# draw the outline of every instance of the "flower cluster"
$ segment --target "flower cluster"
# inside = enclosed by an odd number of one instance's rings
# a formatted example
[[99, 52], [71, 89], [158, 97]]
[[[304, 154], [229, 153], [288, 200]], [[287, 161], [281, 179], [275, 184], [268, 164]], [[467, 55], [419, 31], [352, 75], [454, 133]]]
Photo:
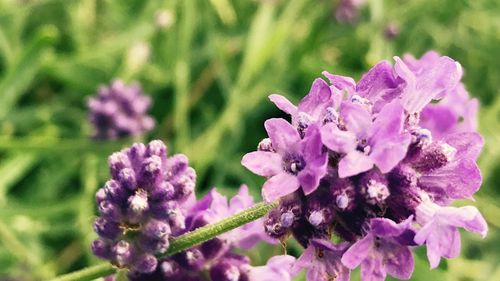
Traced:
[[[265, 234], [262, 220], [255, 221], [223, 234], [200, 245], [166, 258], [157, 258], [168, 250], [170, 238], [178, 236], [206, 225], [214, 223], [251, 207], [254, 203], [245, 185], [241, 186], [239, 193], [229, 201], [214, 189], [197, 202], [194, 193], [196, 175], [194, 169], [189, 166], [187, 157], [179, 154], [167, 158], [167, 149], [163, 142], [155, 140], [146, 145], [137, 143], [128, 148], [109, 156], [109, 165], [112, 178], [96, 193], [99, 215], [94, 224], [94, 230], [100, 237], [93, 242], [91, 247], [94, 254], [100, 258], [108, 260], [117, 267], [130, 269], [129, 280], [206, 280], [206, 276], [210, 276], [211, 280], [224, 281], [291, 280], [291, 267], [296, 258], [289, 256], [281, 256], [271, 259], [266, 266], [252, 267], [249, 258], [233, 251], [235, 248], [249, 249], [262, 240], [275, 242]], [[111, 275], [108, 280], [114, 280]]]
[[121, 80], [116, 80], [108, 87], [103, 86], [99, 89], [97, 96], [90, 98], [88, 102], [89, 112], [89, 119], [94, 128], [93, 137], [96, 139], [115, 139], [121, 137], [138, 135], [151, 130], [154, 126], [154, 120], [146, 114], [151, 102], [150, 97], [143, 95], [140, 85], [136, 84], [127, 87]]
[[129, 268], [136, 272], [151, 272], [155, 270], [157, 265], [156, 254], [165, 253], [169, 245], [169, 237], [185, 231], [184, 203], [194, 200], [195, 170], [189, 167], [187, 157], [183, 155], [174, 155], [167, 158], [167, 149], [163, 142], [155, 140], [146, 145], [137, 143], [128, 148], [113, 154], [109, 157], [109, 165], [112, 178], [105, 183], [104, 187], [98, 190], [96, 194], [99, 216], [94, 223], [94, 230], [100, 237], [92, 243], [92, 251], [98, 257], [109, 260], [118, 267]]
[[[291, 267], [295, 259], [290, 256], [280, 256], [270, 259], [266, 266], [252, 267], [249, 258], [233, 251], [235, 248], [248, 249], [266, 237], [261, 220], [258, 220], [236, 229], [203, 243], [200, 245], [181, 252], [170, 257], [162, 259], [154, 272], [149, 274], [140, 274], [132, 272], [129, 276], [130, 280], [166, 280], [177, 281], [190, 280], [195, 281], [200, 280], [226, 281], [291, 280]], [[253, 199], [248, 193], [248, 188], [244, 184], [240, 189], [238, 194], [228, 202], [227, 198], [218, 193], [215, 188], [200, 200], [187, 208], [185, 224], [185, 231], [191, 231], [235, 214], [253, 205]]]
[[[307, 249], [293, 267], [293, 272], [307, 267], [307, 280], [349, 280], [350, 270], [361, 265], [362, 280], [384, 280], [387, 274], [399, 279], [408, 279], [412, 275], [414, 264], [411, 248], [421, 245], [426, 245], [428, 258], [432, 268], [438, 266], [441, 257], [452, 258], [459, 255], [460, 247], [459, 227], [477, 233], [484, 237], [487, 231], [486, 222], [477, 209], [471, 206], [458, 208], [449, 206], [454, 200], [471, 198], [480, 187], [482, 179], [476, 161], [483, 144], [482, 138], [476, 131], [477, 100], [471, 100], [461, 82], [462, 72], [460, 64], [448, 57], [430, 51], [418, 60], [408, 55], [403, 58], [395, 57], [395, 65], [383, 61], [373, 67], [356, 83], [353, 79], [324, 72], [329, 83], [319, 78], [314, 81], [310, 91], [296, 106], [281, 95], [271, 95], [270, 99], [278, 108], [291, 116], [291, 122], [275, 118], [265, 121], [265, 129], [270, 137], [260, 141], [257, 151], [246, 154], [241, 163], [253, 172], [267, 178], [262, 190], [263, 198], [268, 201], [280, 200], [280, 206], [269, 213], [264, 222], [266, 231], [272, 238], [285, 239], [291, 235]], [[338, 244], [330, 242], [332, 233], [344, 241]]]

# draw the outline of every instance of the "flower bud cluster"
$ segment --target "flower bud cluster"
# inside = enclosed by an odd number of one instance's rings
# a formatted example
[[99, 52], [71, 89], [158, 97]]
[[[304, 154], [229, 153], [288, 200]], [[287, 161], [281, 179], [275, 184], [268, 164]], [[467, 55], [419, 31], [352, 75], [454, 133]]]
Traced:
[[[133, 281], [146, 280], [158, 280], [181, 281], [187, 280], [234, 281], [247, 281], [270, 280], [265, 278], [275, 277], [279, 280], [291, 281], [291, 267], [295, 259], [290, 256], [280, 256], [272, 258], [265, 266], [255, 267], [251, 266], [249, 257], [234, 252], [235, 248], [246, 249], [254, 247], [256, 243], [266, 238], [261, 220], [257, 220], [191, 248], [169, 257], [160, 260], [155, 271], [151, 273], [130, 272], [129, 279]], [[228, 202], [227, 198], [218, 193], [215, 188], [197, 202], [188, 208], [185, 223], [186, 227], [185, 231], [191, 231], [203, 226], [214, 223], [241, 211], [253, 205], [253, 198], [249, 195], [247, 186], [242, 185], [238, 194]]]
[[174, 155], [167, 158], [167, 149], [163, 141], [155, 140], [146, 145], [137, 142], [129, 148], [112, 154], [108, 160], [112, 179], [108, 180], [102, 188], [97, 191], [96, 198], [99, 213], [99, 217], [94, 221], [94, 230], [100, 237], [92, 243], [92, 251], [96, 256], [108, 260], [116, 266], [122, 268], [129, 268], [136, 272], [151, 272], [155, 270], [158, 262], [155, 255], [165, 253], [169, 245], [169, 237], [185, 231], [185, 213], [183, 209], [183, 204], [194, 196], [194, 191], [196, 176], [194, 169], [189, 166], [187, 157], [183, 155]]
[[[264, 220], [264, 228], [269, 236], [283, 240], [292, 235], [306, 250], [294, 266], [295, 270], [308, 269], [308, 280], [349, 280], [349, 271], [361, 265], [362, 280], [384, 280], [387, 274], [399, 279], [408, 279], [412, 275], [414, 263], [411, 248], [422, 245], [427, 247], [427, 255], [432, 268], [437, 267], [441, 257], [454, 258], [460, 253], [459, 227], [485, 236], [487, 231], [486, 222], [477, 209], [471, 206], [457, 208], [449, 206], [454, 200], [471, 198], [480, 187], [482, 179], [476, 161], [483, 144], [482, 138], [476, 131], [477, 100], [470, 99], [461, 81], [462, 70], [458, 62], [430, 51], [418, 60], [410, 56], [395, 57], [395, 65], [383, 61], [373, 67], [356, 83], [353, 79], [324, 72], [329, 83], [320, 78], [314, 81], [310, 91], [296, 106], [281, 95], [271, 95], [270, 99], [277, 107], [291, 116], [291, 122], [278, 118], [268, 119], [264, 125], [269, 136], [258, 145], [257, 151], [246, 154], [241, 163], [254, 173], [268, 178], [262, 188], [262, 195], [266, 201], [279, 200], [280, 206], [269, 213]], [[332, 234], [340, 238], [345, 242], [335, 245], [330, 242]]]
[[147, 111], [150, 107], [151, 101], [149, 97], [144, 95], [141, 88], [137, 83], [130, 86], [125, 85], [121, 80], [114, 80], [109, 87], [103, 86], [98, 90], [98, 94], [88, 100], [89, 115], [89, 119], [93, 127], [93, 138], [102, 140], [109, 139], [116, 139], [122, 137], [139, 135], [152, 129], [155, 123], [153, 118], [147, 115]]

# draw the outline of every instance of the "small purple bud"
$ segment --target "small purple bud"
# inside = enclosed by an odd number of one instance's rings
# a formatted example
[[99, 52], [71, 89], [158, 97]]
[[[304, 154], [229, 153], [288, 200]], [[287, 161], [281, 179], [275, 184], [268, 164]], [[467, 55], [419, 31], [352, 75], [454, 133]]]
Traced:
[[134, 253], [133, 247], [130, 243], [124, 240], [119, 240], [112, 249], [114, 256], [114, 258], [118, 266], [122, 267], [127, 266], [132, 262], [133, 256], [133, 251]]
[[263, 138], [259, 143], [257, 147], [257, 150], [261, 151], [274, 152], [274, 148], [272, 147], [272, 143], [270, 138]]
[[282, 213], [280, 218], [280, 222], [283, 227], [288, 228], [292, 226], [295, 221], [295, 216], [292, 211], [288, 211], [284, 213]]
[[147, 150], [146, 155], [150, 157], [153, 156], [157, 156], [164, 160], [166, 159], [167, 152], [167, 148], [164, 143], [160, 140], [154, 140], [150, 142], [149, 142], [147, 146]]
[[304, 137], [305, 133], [305, 131], [310, 124], [313, 123], [313, 118], [308, 114], [304, 112], [299, 112], [296, 117], [297, 127], [297, 129], [302, 137]]
[[149, 208], [147, 193], [147, 192], [142, 189], [138, 189], [133, 196], [129, 197], [128, 202], [129, 206], [129, 210], [134, 214], [139, 215], [141, 215], [146, 212]]
[[106, 200], [107, 196], [104, 188], [100, 188], [96, 193], [96, 203], [99, 205], [102, 201]]
[[365, 198], [367, 203], [374, 205], [383, 203], [387, 197], [389, 197], [390, 193], [388, 188], [386, 184], [378, 181], [374, 179], [370, 179], [364, 187], [363, 185], [362, 191], [361, 191]]
[[109, 259], [111, 254], [111, 252], [110, 245], [107, 243], [102, 239], [97, 239], [92, 242], [91, 247], [93, 254], [100, 258], [105, 259]]
[[342, 193], [344, 194], [339, 194], [336, 198], [335, 202], [337, 207], [342, 210], [346, 209], [349, 205], [349, 197], [346, 195], [348, 194]]
[[205, 259], [209, 260], [210, 259], [217, 257], [222, 251], [227, 250], [226, 245], [223, 240], [222, 240], [218, 238], [214, 238], [200, 245], [200, 250], [202, 253]]
[[146, 236], [141, 236], [138, 240], [138, 244], [140, 248], [144, 251], [151, 252], [151, 253], [160, 254], [165, 253], [168, 249], [169, 245], [168, 235], [163, 238], [154, 238]]
[[155, 256], [154, 256], [150, 254], [143, 254], [136, 259], [133, 266], [133, 270], [134, 270], [141, 273], [151, 273], [156, 269], [158, 261]]
[[179, 274], [179, 265], [174, 261], [172, 260], [169, 260], [161, 262], [159, 267], [160, 269], [160, 271], [163, 277], [168, 278], [166, 279], [171, 278]]
[[193, 192], [194, 192], [195, 187], [195, 183], [190, 176], [185, 174], [180, 177], [175, 185], [175, 199], [182, 201], [186, 198]]
[[142, 143], [134, 143], [130, 148], [128, 151], [128, 155], [133, 167], [136, 172], [140, 171], [140, 163], [142, 163], [143, 162], [146, 151], [146, 146]]
[[162, 162], [159, 156], [154, 155], [145, 159], [142, 164], [140, 185], [145, 185], [151, 188], [155, 186], [156, 184], [160, 182], [162, 176]]
[[288, 228], [283, 226], [281, 223], [281, 214], [278, 209], [272, 209], [267, 215], [264, 220], [264, 225], [265, 231], [270, 237], [279, 239], [287, 234]]
[[324, 124], [329, 123], [339, 124], [339, 115], [337, 111], [332, 107], [328, 107], [327, 109], [326, 107], [326, 113], [324, 117], [323, 122]]
[[174, 259], [178, 262], [180, 266], [185, 268], [189, 270], [200, 270], [204, 265], [205, 261], [203, 257], [203, 255], [199, 249], [195, 248], [191, 248], [174, 256]]
[[121, 152], [116, 152], [111, 155], [108, 159], [108, 163], [112, 177], [115, 179], [118, 179], [119, 172], [124, 168], [130, 167], [130, 162], [127, 155], [124, 152], [120, 151]]
[[331, 183], [330, 190], [333, 197], [333, 201], [334, 201], [337, 208], [342, 211], [351, 211], [357, 206], [355, 198], [356, 198], [356, 190], [354, 186], [350, 180], [346, 179], [334, 179]]
[[105, 183], [104, 190], [108, 199], [114, 203], [122, 205], [126, 200], [128, 196], [128, 191], [122, 187], [120, 183], [117, 181], [113, 180], [109, 180]]
[[144, 227], [143, 233], [148, 237], [160, 239], [165, 237], [171, 234], [171, 230], [169, 224], [165, 222], [157, 220], [150, 220]]
[[228, 262], [223, 261], [210, 268], [210, 276], [211, 280], [224, 281], [238, 281], [240, 278], [240, 273], [239, 269], [235, 266]]
[[175, 178], [180, 174], [184, 172], [189, 166], [189, 161], [186, 155], [182, 154], [178, 154], [171, 156], [167, 161], [167, 171], [168, 169], [167, 177], [170, 178]]
[[457, 151], [455, 148], [443, 142], [438, 142], [430, 145], [423, 149], [420, 154], [417, 155], [415, 159], [411, 162], [411, 166], [416, 170], [420, 172], [427, 172], [435, 170], [440, 168], [451, 162], [454, 158]]
[[170, 183], [166, 181], [163, 181], [160, 185], [150, 191], [150, 199], [154, 201], [158, 201], [171, 200], [174, 198], [175, 191], [174, 186]]
[[133, 190], [137, 189], [137, 184], [134, 171], [130, 168], [124, 168], [119, 172], [118, 177], [119, 182], [125, 187], [129, 189], [129, 190]]
[[308, 218], [309, 223], [314, 226], [317, 227], [324, 223], [325, 222], [325, 218], [322, 212], [318, 211], [312, 211]]
[[115, 223], [116, 222], [109, 221], [101, 217], [99, 217], [95, 220], [94, 225], [94, 229], [95, 231], [99, 236], [113, 240], [117, 238], [120, 235], [121, 231], [119, 227], [119, 224]]
[[107, 219], [111, 221], [118, 222], [122, 219], [122, 216], [120, 208], [116, 205], [106, 200], [102, 201], [99, 205], [99, 211], [102, 217]]
[[400, 29], [398, 25], [394, 23], [390, 23], [386, 25], [384, 29], [384, 36], [388, 39], [392, 39], [396, 38], [399, 34], [400, 33]]

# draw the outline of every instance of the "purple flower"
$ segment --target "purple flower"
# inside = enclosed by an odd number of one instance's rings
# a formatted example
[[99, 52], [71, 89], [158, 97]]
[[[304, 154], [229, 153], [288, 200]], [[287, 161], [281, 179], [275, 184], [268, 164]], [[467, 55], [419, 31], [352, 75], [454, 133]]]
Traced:
[[309, 92], [299, 103], [297, 107], [284, 97], [276, 94], [270, 95], [269, 98], [279, 109], [291, 115], [292, 119], [292, 123], [298, 130], [302, 137], [305, 131], [309, 125], [316, 123], [323, 123], [327, 117], [328, 119], [333, 112], [334, 115], [334, 102], [332, 94], [332, 91], [327, 83], [318, 77], [313, 83]]
[[330, 280], [343, 281], [348, 281], [350, 278], [350, 270], [341, 263], [341, 258], [347, 248], [347, 243], [335, 245], [331, 242], [327, 240], [313, 239], [310, 244], [305, 250], [293, 266], [292, 272], [297, 272], [303, 269], [307, 269], [306, 280], [309, 281], [326, 281]]
[[100, 216], [95, 220], [94, 229], [100, 237], [92, 243], [92, 250], [96, 256], [105, 259], [118, 266], [132, 269], [132, 271], [146, 273], [154, 271], [157, 265], [156, 254], [165, 253], [169, 245], [169, 239], [172, 234], [181, 233], [184, 229], [184, 211], [181, 206], [192, 196], [196, 176], [193, 169], [189, 165], [185, 156], [177, 155], [167, 158], [167, 148], [160, 140], [153, 140], [147, 146], [137, 143], [126, 149], [112, 154], [109, 158], [109, 165], [112, 178], [96, 194], [96, 199]]
[[[294, 260], [292, 257], [276, 258], [266, 266], [252, 268], [248, 257], [234, 253], [234, 248], [242, 248], [246, 249], [252, 247], [264, 237], [264, 229], [261, 221], [255, 221], [233, 230], [194, 247], [158, 261], [157, 265], [152, 272], [132, 271], [129, 275], [130, 280], [161, 280], [182, 281], [186, 280], [199, 281], [205, 280], [220, 281], [253, 281], [264, 280], [266, 274], [270, 276], [279, 276], [291, 281], [291, 276], [287, 268], [290, 268]], [[181, 234], [218, 221], [233, 215], [253, 205], [253, 198], [249, 195], [247, 186], [242, 185], [237, 195], [229, 200], [217, 192], [215, 188], [202, 198], [193, 204], [189, 201], [190, 207], [186, 209], [186, 214], [183, 221], [185, 227], [184, 231], [170, 235], [174, 237]], [[159, 236], [166, 235], [167, 229], [160, 225], [156, 225], [149, 231]], [[97, 240], [92, 247], [106, 252]], [[145, 268], [153, 264], [146, 261], [140, 264]]]
[[335, 12], [336, 19], [341, 23], [353, 23], [357, 19], [359, 11], [359, 10], [363, 4], [364, 6], [365, 0], [341, 0], [338, 5]]
[[265, 127], [271, 140], [274, 151], [258, 151], [249, 153], [244, 156], [241, 163], [250, 170], [255, 173], [269, 178], [264, 185], [262, 193], [265, 200], [269, 202], [291, 193], [301, 187], [305, 194], [309, 194], [317, 188], [320, 180], [326, 174], [327, 155], [322, 148], [321, 137], [317, 125], [311, 125], [306, 132], [304, 139], [301, 139], [299, 134], [295, 128], [283, 119], [275, 119], [265, 121]]
[[265, 266], [259, 266], [250, 268], [248, 275], [250, 281], [274, 281], [278, 280], [287, 281], [291, 281], [294, 276], [291, 269], [294, 262], [295, 262], [295, 258], [291, 256], [285, 255], [271, 257]]
[[[226, 197], [218, 193], [215, 187], [190, 210], [190, 217], [193, 224], [201, 220], [205, 223], [214, 223], [238, 213], [254, 205], [253, 197], [249, 195], [248, 188], [246, 185], [242, 185], [237, 195], [231, 198], [229, 202]], [[262, 222], [262, 218], [244, 225], [231, 231], [225, 233], [219, 236], [218, 239], [223, 239], [225, 242], [230, 244], [239, 248], [247, 249], [251, 248], [261, 240], [266, 239], [270, 241], [264, 232], [264, 228]]]
[[480, 104], [476, 98], [470, 99], [465, 87], [461, 82], [452, 91], [436, 104], [428, 104], [422, 111], [420, 115], [420, 126], [430, 130], [434, 138], [439, 139], [444, 138], [447, 134], [463, 132], [473, 132], [477, 130], [477, 111]]
[[[292, 235], [306, 250], [294, 269], [308, 267], [308, 280], [320, 280], [332, 277], [347, 279], [348, 272], [338, 261], [339, 249], [327, 243], [333, 233], [347, 243], [355, 243], [343, 254], [342, 263], [351, 269], [361, 265], [362, 280], [384, 280], [387, 274], [400, 279], [409, 279], [413, 270], [413, 259], [410, 247], [426, 244], [432, 268], [438, 265], [440, 257], [452, 258], [459, 254], [458, 227], [485, 235], [487, 228], [485, 221], [474, 207], [455, 208], [445, 207], [457, 199], [471, 199], [481, 186], [482, 178], [476, 162], [484, 141], [476, 131], [477, 100], [471, 100], [460, 81], [462, 74], [461, 65], [449, 58], [430, 51], [418, 60], [406, 55], [403, 60], [397, 57], [395, 65], [383, 60], [371, 69], [356, 83], [350, 78], [323, 72], [331, 84], [316, 78], [308, 94], [295, 106], [281, 95], [271, 95], [270, 99], [282, 110], [291, 115], [291, 125], [282, 119], [266, 120], [266, 129], [270, 137], [261, 141], [256, 151], [243, 156], [242, 164], [255, 173], [269, 178], [263, 186], [263, 195], [266, 200], [280, 199], [279, 206], [271, 211], [263, 221], [266, 234], [283, 242]], [[322, 255], [330, 258], [320, 259]]]
[[350, 102], [346, 102], [342, 103], [340, 113], [347, 130], [341, 130], [336, 124], [328, 124], [321, 128], [322, 139], [325, 146], [334, 151], [344, 154], [338, 165], [338, 173], [341, 178], [352, 176], [370, 170], [375, 164], [384, 174], [393, 169], [406, 155], [407, 148], [410, 142], [410, 135], [403, 131], [404, 112], [402, 107], [397, 101], [393, 101], [382, 108], [377, 117], [373, 123], [370, 112], [361, 105]]
[[429, 198], [425, 198], [417, 208], [416, 213], [416, 220], [422, 227], [415, 236], [414, 240], [417, 244], [421, 245], [425, 244], [427, 248], [427, 255], [431, 268], [435, 268], [439, 265], [441, 257], [450, 258], [454, 258], [458, 256], [460, 252], [460, 237], [458, 227], [462, 227], [468, 231], [478, 233], [484, 238], [486, 236], [488, 228], [485, 220], [476, 208], [472, 206], [468, 206], [459, 208], [453, 207], [441, 207], [431, 202]]
[[149, 96], [144, 96], [138, 83], [127, 87], [121, 80], [116, 80], [108, 87], [104, 87], [99, 88], [97, 96], [91, 97], [88, 101], [89, 115], [89, 119], [93, 127], [93, 137], [96, 139], [114, 139], [127, 136], [139, 135], [151, 130], [154, 126], [154, 120], [149, 116], [146, 113], [151, 103]]
[[484, 143], [483, 139], [479, 134], [475, 133], [459, 133], [449, 135], [441, 141], [437, 141], [435, 145], [429, 145], [412, 161], [414, 166], [420, 174], [418, 181], [418, 185], [425, 190], [433, 194], [435, 198], [440, 198], [446, 202], [450, 199], [457, 199], [470, 198], [480, 187], [482, 180], [481, 174], [476, 162], [478, 156]]
[[399, 279], [410, 279], [414, 268], [414, 260], [409, 247], [412, 241], [407, 238], [413, 236], [409, 225], [412, 220], [412, 216], [407, 220], [398, 224], [388, 219], [382, 218], [375, 218], [370, 221], [370, 230], [365, 237], [353, 244], [344, 254], [341, 261], [347, 268], [354, 269], [361, 264], [361, 276], [363, 281], [370, 281], [385, 280], [387, 274]]
[[459, 63], [448, 57], [444, 56], [440, 56], [434, 52], [427, 52], [420, 60], [416, 60], [409, 56], [405, 57], [405, 62], [398, 57], [394, 58], [396, 62], [394, 68], [395, 73], [406, 83], [401, 96], [404, 107], [410, 113], [420, 112], [431, 100], [440, 99], [444, 97], [447, 93], [456, 87], [462, 76], [462, 69]]

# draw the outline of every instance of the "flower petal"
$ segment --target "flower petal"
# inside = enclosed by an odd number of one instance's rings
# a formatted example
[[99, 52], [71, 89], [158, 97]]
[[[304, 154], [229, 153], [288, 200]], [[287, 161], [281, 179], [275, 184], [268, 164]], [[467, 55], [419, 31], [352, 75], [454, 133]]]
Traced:
[[412, 70], [398, 57], [393, 58], [396, 60], [395, 69], [396, 74], [402, 78], [407, 83], [402, 95], [403, 104], [408, 112], [412, 113], [421, 111], [432, 99], [437, 99], [441, 98], [449, 91], [453, 90], [457, 85], [462, 75], [462, 70], [460, 64], [448, 57], [444, 56], [421, 64], [419, 67]]
[[386, 269], [388, 274], [392, 276], [401, 280], [406, 280], [410, 278], [413, 272], [414, 268], [414, 259], [411, 250], [407, 247], [399, 247], [387, 258]]
[[264, 125], [268, 134], [270, 138], [274, 149], [279, 153], [286, 151], [297, 150], [300, 140], [300, 136], [296, 129], [289, 123], [285, 119], [279, 118], [272, 118], [265, 121]]
[[362, 97], [366, 98], [374, 104], [374, 112], [378, 112], [383, 105], [388, 102], [397, 97], [401, 92], [400, 86], [401, 82], [397, 80], [393, 73], [393, 66], [387, 61], [382, 61], [370, 69], [367, 73], [363, 75], [361, 79], [356, 86], [356, 93]]
[[340, 109], [340, 115], [346, 125], [347, 129], [355, 133], [358, 139], [362, 139], [366, 138], [368, 131], [372, 124], [372, 119], [371, 115], [363, 106], [349, 102], [342, 102]]
[[355, 135], [352, 132], [339, 130], [336, 124], [329, 123], [321, 128], [321, 138], [325, 146], [332, 150], [336, 152], [343, 153], [347, 153], [355, 149], [357, 144], [357, 140]]
[[271, 202], [279, 198], [289, 194], [295, 191], [299, 188], [299, 182], [297, 178], [293, 175], [284, 172], [276, 175], [267, 180], [264, 184], [262, 188], [262, 194], [265, 201]]
[[374, 238], [372, 234], [367, 234], [364, 238], [358, 241], [351, 246], [343, 255], [341, 260], [344, 265], [349, 268], [353, 269], [359, 266], [367, 257], [373, 248], [374, 242]]
[[272, 152], [262, 151], [254, 151], [256, 152], [251, 152], [244, 155], [241, 161], [241, 164], [254, 173], [258, 175], [267, 177], [275, 175], [283, 171], [282, 164], [282, 159], [280, 155], [276, 153]]
[[318, 78], [314, 80], [314, 81], [309, 92], [300, 102], [298, 106], [298, 111], [304, 112], [308, 114], [316, 120], [320, 117], [327, 107], [331, 106], [331, 92], [329, 86], [323, 79]]
[[356, 150], [353, 150], [343, 157], [339, 163], [339, 177], [342, 178], [349, 177], [369, 170], [373, 167], [374, 163], [371, 158], [364, 154]]
[[269, 96], [270, 101], [274, 103], [280, 110], [293, 116], [297, 113], [297, 107], [290, 102], [287, 98], [281, 95], [275, 94], [273, 94]]

